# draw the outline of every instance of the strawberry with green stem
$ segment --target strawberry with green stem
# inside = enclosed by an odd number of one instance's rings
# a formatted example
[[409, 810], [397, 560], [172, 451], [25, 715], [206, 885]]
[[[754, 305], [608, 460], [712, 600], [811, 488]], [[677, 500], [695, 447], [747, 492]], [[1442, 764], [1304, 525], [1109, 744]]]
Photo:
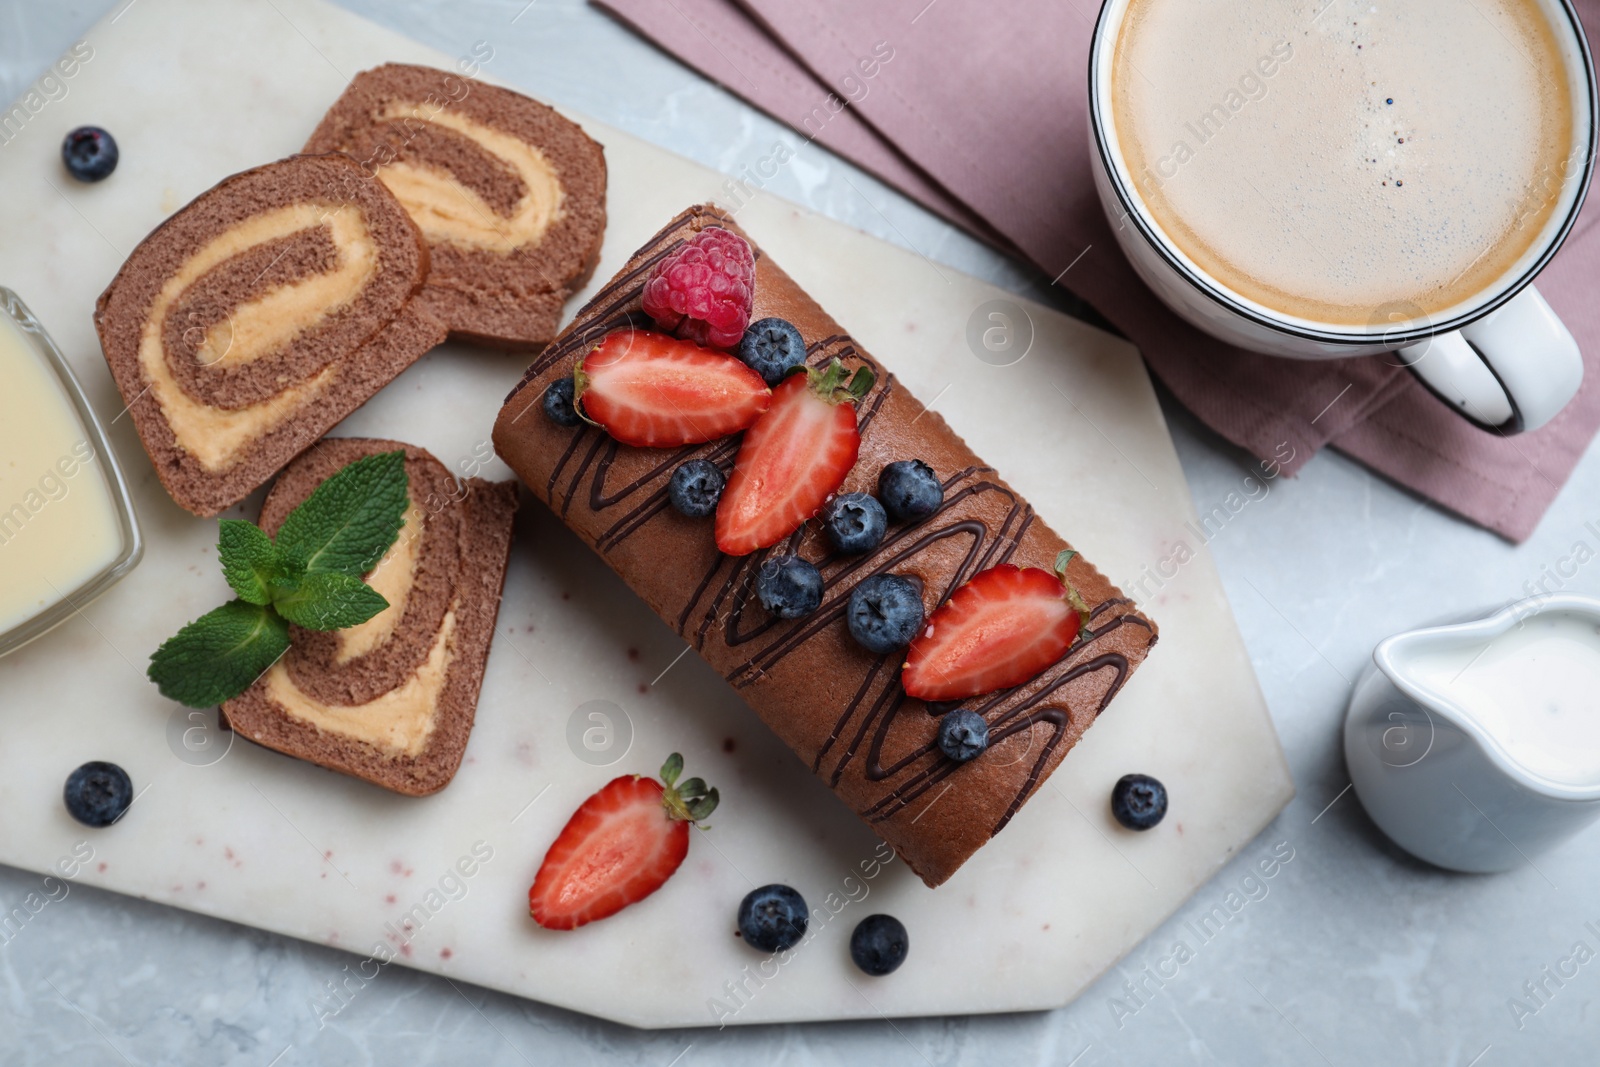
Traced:
[[683, 756], [674, 752], [661, 767], [661, 781], [638, 775], [625, 775], [612, 780], [582, 803], [549, 847], [529, 892], [530, 915], [547, 929], [568, 930], [608, 917], [656, 892], [678, 868], [688, 853], [690, 824], [697, 826], [717, 808], [719, 793], [697, 777], [678, 782], [683, 769]]

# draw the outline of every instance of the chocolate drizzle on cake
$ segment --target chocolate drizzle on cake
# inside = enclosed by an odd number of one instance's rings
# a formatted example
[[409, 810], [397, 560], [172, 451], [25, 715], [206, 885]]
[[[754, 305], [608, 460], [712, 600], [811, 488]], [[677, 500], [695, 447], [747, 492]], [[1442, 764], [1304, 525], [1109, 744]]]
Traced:
[[[704, 226], [736, 227], [715, 209], [695, 208], [676, 219], [646, 244], [535, 362], [507, 399], [494, 435], [500, 454], [709, 661], [840, 795], [902, 853], [931, 885], [944, 880], [977, 846], [1008, 823], [1061, 757], [1113, 698], [1154, 640], [1154, 626], [1091, 567], [1075, 560], [1074, 580], [1091, 600], [1094, 621], [1055, 665], [1023, 685], [963, 703], [990, 721], [991, 747], [980, 760], [958, 765], [937, 750], [934, 716], [958, 704], [933, 709], [907, 696], [898, 681], [902, 655], [874, 656], [849, 641], [842, 619], [852, 588], [869, 575], [895, 571], [920, 584], [929, 613], [975, 573], [1000, 563], [1049, 567], [1062, 544], [992, 469], [977, 462], [934, 412], [927, 412], [757, 251], [756, 317], [777, 313], [796, 323], [808, 340], [808, 364], [820, 365], [835, 357], [873, 367], [878, 382], [857, 407], [862, 457], [843, 490], [872, 489], [883, 462], [916, 456], [936, 463], [946, 488], [941, 508], [920, 523], [892, 527], [880, 547], [861, 557], [834, 553], [811, 521], [779, 545], [737, 559], [716, 553], [709, 526], [678, 516], [665, 497], [669, 476], [685, 460], [703, 457], [727, 472], [738, 452], [738, 437], [670, 451], [623, 447], [595, 427], [559, 428], [537, 411], [544, 389], [614, 328], [651, 326], [639, 312], [639, 295], [652, 266]], [[825, 586], [821, 608], [798, 620], [772, 619], [754, 602], [754, 579], [766, 558], [798, 553], [820, 568]], [[982, 786], [947, 813], [934, 809], [946, 781], [965, 781], [982, 774]], [[653, 568], [672, 568], [670, 579], [645, 573]]]

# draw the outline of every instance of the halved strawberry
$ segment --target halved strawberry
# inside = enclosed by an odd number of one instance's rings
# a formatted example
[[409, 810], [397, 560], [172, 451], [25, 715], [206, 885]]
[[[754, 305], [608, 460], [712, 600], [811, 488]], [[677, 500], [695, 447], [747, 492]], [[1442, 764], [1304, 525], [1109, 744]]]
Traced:
[[907, 695], [926, 701], [958, 700], [1018, 685], [1031, 679], [1060, 658], [1088, 622], [1089, 608], [1077, 591], [1065, 582], [1065, 568], [1074, 553], [1069, 549], [1058, 556], [1055, 572], [1004, 564], [980, 572], [962, 586], [932, 615], [921, 633], [910, 644], [901, 680]]
[[622, 443], [646, 447], [673, 447], [710, 441], [747, 428], [769, 407], [772, 394], [759, 374], [735, 357], [663, 334], [639, 329], [619, 329], [608, 334], [580, 362], [574, 373], [575, 403], [582, 414]]
[[542, 927], [566, 930], [605, 918], [655, 892], [675, 872], [689, 851], [689, 825], [707, 817], [716, 807], [719, 793], [697, 777], [676, 783], [683, 766], [682, 756], [673, 752], [661, 769], [662, 782], [634, 774], [614, 779], [580, 805], [547, 852], [529, 893], [530, 914]]
[[870, 390], [876, 375], [862, 366], [853, 374], [836, 358], [826, 368], [797, 370], [775, 388], [771, 407], [747, 430], [721, 498], [716, 515], [715, 538], [720, 551], [738, 557], [779, 542], [816, 514], [842, 483], [858, 457], [860, 441], [854, 404]]

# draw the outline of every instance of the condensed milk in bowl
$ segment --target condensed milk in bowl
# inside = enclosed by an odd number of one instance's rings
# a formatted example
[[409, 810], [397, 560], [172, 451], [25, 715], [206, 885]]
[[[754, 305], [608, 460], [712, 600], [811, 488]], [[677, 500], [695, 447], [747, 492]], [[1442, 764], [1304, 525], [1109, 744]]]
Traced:
[[15, 650], [74, 615], [138, 564], [142, 549], [141, 535], [124, 478], [99, 424], [65, 360], [21, 299], [9, 289], [0, 288], [0, 656]]

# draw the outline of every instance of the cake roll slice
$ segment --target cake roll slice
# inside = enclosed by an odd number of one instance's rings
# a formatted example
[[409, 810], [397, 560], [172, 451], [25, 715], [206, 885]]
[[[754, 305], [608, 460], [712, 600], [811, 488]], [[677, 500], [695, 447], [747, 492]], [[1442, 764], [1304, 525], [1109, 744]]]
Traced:
[[418, 229], [393, 195], [347, 156], [296, 156], [229, 177], [166, 220], [134, 250], [97, 303], [94, 319], [105, 357], [158, 477], [176, 503], [199, 516], [214, 516], [250, 493], [447, 335], [415, 300], [428, 270], [428, 249]]
[[[730, 217], [707, 205], [685, 211], [639, 250], [529, 369], [498, 415], [493, 439], [498, 452], [530, 487], [741, 694], [762, 720], [932, 887], [943, 882], [1010, 821], [1127, 682], [1156, 640], [1156, 626], [1080, 555], [1065, 563], [1065, 579], [1081, 596], [1084, 622], [1061, 656], [1025, 681], [954, 703], [928, 704], [908, 696], [901, 682], [906, 650], [876, 655], [850, 636], [845, 618], [852, 591], [871, 576], [897, 574], [919, 589], [926, 618], [978, 573], [1007, 564], [1053, 572], [1068, 544], [934, 412], [926, 409], [766, 255], [755, 247], [752, 322], [779, 316], [798, 328], [809, 367], [870, 368], [876, 380], [854, 405], [860, 449], [838, 492], [875, 493], [885, 465], [915, 459], [932, 467], [944, 491], [936, 510], [917, 521], [891, 521], [880, 544], [861, 555], [834, 552], [814, 517], [772, 546], [737, 556], [719, 552], [711, 520], [690, 518], [670, 503], [669, 478], [688, 459], [706, 459], [728, 474], [742, 446], [738, 435], [672, 449], [623, 445], [596, 425], [546, 416], [544, 397], [615, 329], [661, 329], [644, 311], [642, 294], [653, 267], [709, 227], [742, 233]], [[823, 579], [819, 606], [802, 617], [785, 619], [764, 609], [754, 590], [765, 563], [792, 554], [813, 563]], [[978, 713], [989, 726], [989, 747], [967, 763], [947, 758], [936, 742], [940, 718], [959, 707]]]
[[471, 730], [499, 606], [518, 499], [516, 482], [460, 482], [427, 450], [390, 440], [326, 437], [287, 468], [264, 499], [259, 527], [274, 536], [287, 515], [327, 478], [361, 457], [404, 449], [410, 503], [398, 539], [365, 578], [390, 606], [359, 626], [324, 633], [291, 626], [291, 649], [244, 693], [221, 706], [233, 730], [259, 744], [403, 794], [420, 796], [441, 790], [456, 774]]
[[511, 91], [430, 67], [389, 64], [357, 74], [305, 145], [308, 152], [341, 151], [353, 157], [395, 192], [429, 240], [433, 264], [422, 298], [424, 306], [454, 334], [483, 343], [540, 348], [555, 335], [565, 302], [597, 262], [605, 221], [606, 167], [602, 148], [573, 123], [545, 105]]

